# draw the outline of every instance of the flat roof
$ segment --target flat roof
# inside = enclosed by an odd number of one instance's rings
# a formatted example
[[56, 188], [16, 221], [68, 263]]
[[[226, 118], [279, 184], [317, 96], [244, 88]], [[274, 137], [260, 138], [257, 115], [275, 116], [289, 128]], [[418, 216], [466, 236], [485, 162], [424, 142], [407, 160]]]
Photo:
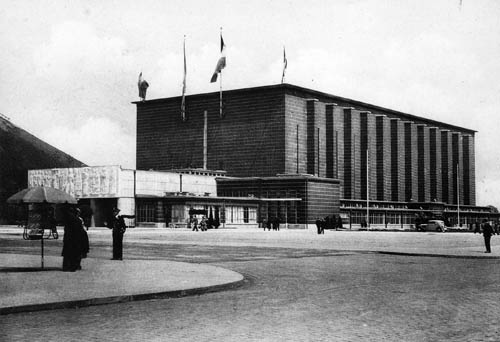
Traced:
[[[390, 113], [394, 115], [400, 116], [409, 120], [413, 120], [422, 121], [434, 125], [447, 127], [462, 131], [473, 133], [478, 132], [468, 128], [458, 126], [411, 114], [360, 101], [327, 93], [286, 83], [282, 84], [279, 84], [237, 89], [224, 90], [223, 92], [227, 94], [235, 94], [259, 91], [284, 89], [286, 91], [297, 91], [310, 94], [312, 98], [319, 97], [328, 98], [328, 102], [332, 102], [336, 103], [341, 101], [374, 110], [373, 114], [380, 114], [376, 111]], [[182, 96], [154, 99], [143, 101], [136, 101], [131, 103], [139, 105], [145, 104], [166, 102], [175, 99], [180, 99]], [[192, 98], [212, 96], [219, 98], [219, 91], [216, 92], [202, 93], [187, 95], [186, 98]], [[362, 111], [366, 111], [364, 108]]]

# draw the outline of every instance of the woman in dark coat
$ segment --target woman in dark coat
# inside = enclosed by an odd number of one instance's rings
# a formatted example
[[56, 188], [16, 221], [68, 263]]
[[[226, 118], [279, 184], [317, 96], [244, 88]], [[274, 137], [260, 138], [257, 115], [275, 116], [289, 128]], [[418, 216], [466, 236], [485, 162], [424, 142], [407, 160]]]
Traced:
[[68, 272], [73, 272], [81, 269], [81, 261], [82, 257], [86, 257], [89, 250], [88, 238], [84, 229], [82, 221], [78, 216], [75, 208], [68, 207], [65, 211], [65, 222], [62, 254], [63, 258], [63, 271]]

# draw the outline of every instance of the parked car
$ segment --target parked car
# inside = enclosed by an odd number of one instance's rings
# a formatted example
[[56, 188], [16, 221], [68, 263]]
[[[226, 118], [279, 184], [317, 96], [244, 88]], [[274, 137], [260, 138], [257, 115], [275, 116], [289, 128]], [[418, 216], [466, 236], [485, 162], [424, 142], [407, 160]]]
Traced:
[[446, 225], [445, 227], [444, 221], [440, 220], [430, 220], [425, 224], [421, 224], [417, 230], [422, 231], [429, 231], [446, 232], [447, 230]]

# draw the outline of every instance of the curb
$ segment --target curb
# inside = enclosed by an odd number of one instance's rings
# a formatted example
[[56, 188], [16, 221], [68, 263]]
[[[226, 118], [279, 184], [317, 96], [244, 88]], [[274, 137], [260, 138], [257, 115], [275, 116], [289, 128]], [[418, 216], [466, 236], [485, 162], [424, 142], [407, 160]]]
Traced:
[[389, 255], [415, 256], [424, 257], [435, 257], [448, 258], [469, 259], [492, 259], [490, 260], [500, 259], [500, 256], [480, 256], [458, 255], [441, 254], [419, 253], [412, 253], [400, 252], [380, 251], [375, 251], [375, 253]]
[[155, 299], [178, 298], [199, 295], [226, 290], [231, 290], [240, 287], [246, 282], [248, 281], [244, 276], [243, 279], [233, 282], [223, 284], [191, 289], [162, 292], [117, 296], [79, 300], [60, 302], [26, 305], [7, 307], [0, 308], [0, 315], [5, 315], [26, 312], [31, 312], [48, 310], [67, 309], [86, 307], [109, 304], [123, 303], [127, 302], [148, 300]]

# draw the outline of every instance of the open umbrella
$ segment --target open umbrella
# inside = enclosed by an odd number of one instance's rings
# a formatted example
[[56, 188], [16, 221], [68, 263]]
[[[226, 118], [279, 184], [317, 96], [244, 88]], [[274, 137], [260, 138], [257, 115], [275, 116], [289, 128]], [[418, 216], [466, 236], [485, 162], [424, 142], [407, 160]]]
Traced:
[[31, 187], [23, 190], [9, 197], [7, 200], [8, 203], [65, 203], [76, 204], [77, 200], [72, 196], [65, 192], [54, 188], [48, 187], [38, 186], [36, 187]]
[[[7, 200], [8, 203], [22, 204], [25, 203], [46, 203], [59, 204], [63, 203], [76, 204], [77, 200], [72, 196], [65, 192], [54, 188], [48, 187], [38, 186], [36, 187], [31, 187], [23, 190], [9, 197]], [[41, 264], [42, 270], [44, 267], [44, 243], [43, 228], [42, 233], [36, 237], [41, 240]]]

